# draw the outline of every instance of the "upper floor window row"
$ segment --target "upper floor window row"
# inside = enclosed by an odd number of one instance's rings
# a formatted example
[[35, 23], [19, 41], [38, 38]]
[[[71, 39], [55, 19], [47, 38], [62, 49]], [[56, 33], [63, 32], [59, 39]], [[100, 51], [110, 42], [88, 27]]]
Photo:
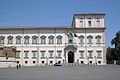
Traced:
[[[30, 42], [30, 36], [27, 35], [23, 37], [23, 38], [22, 40], [22, 36], [18, 35], [19, 36], [16, 36], [15, 40], [16, 38], [16, 44], [21, 44], [22, 42], [23, 40], [24, 42], [24, 44], [29, 44]], [[42, 35], [40, 38], [40, 40], [37, 38], [39, 37], [35, 35], [31, 37], [32, 41], [32, 44], [38, 44], [39, 41], [40, 41], [41, 44], [46, 44], [46, 36]], [[54, 44], [55, 39], [53, 35], [49, 35], [51, 36], [48, 36], [49, 42], [49, 44]], [[12, 37], [11, 35], [7, 37], [7, 39], [8, 41], [7, 40], [8, 44], [13, 44], [13, 35]], [[62, 44], [62, 37], [63, 36], [59, 35], [55, 38], [57, 39], [57, 44]], [[0, 36], [0, 44], [4, 44], [5, 38], [4, 36]]]
[[[100, 27], [101, 25], [101, 21], [100, 20], [96, 20], [96, 22], [93, 21], [89, 19], [87, 22], [87, 26], [90, 27], [95, 27], [93, 26]], [[81, 27], [85, 26], [85, 21], [81, 20], [79, 22], [79, 26]]]
[[[23, 37], [25, 38], [22, 40], [22, 38], [19, 34], [17, 37], [16, 35], [16, 44], [21, 44], [22, 42], [23, 41], [24, 41], [24, 44], [29, 44], [30, 43], [30, 36], [27, 35]], [[46, 44], [46, 35], [45, 37], [44, 35], [40, 37], [40, 39], [39, 41], [38, 36], [33, 36], [31, 37], [32, 39], [32, 44], [38, 44], [40, 40], [41, 45], [42, 44]], [[54, 36], [50, 35], [48, 38], [48, 43], [50, 44], [54, 44], [55, 38]], [[92, 44], [93, 42], [93, 37], [94, 36], [91, 35], [87, 36], [87, 42], [88, 44]], [[60, 35], [59, 34], [56, 38], [57, 42], [55, 43], [59, 44], [62, 44], [62, 36]], [[96, 44], [100, 44], [101, 42], [101, 37], [102, 36], [99, 35], [95, 36], [96, 42]], [[84, 44], [85, 39], [84, 41], [85, 37], [82, 35], [81, 35], [78, 37], [79, 39], [80, 44]], [[8, 44], [13, 44], [13, 35], [12, 37], [11, 35], [7, 37]], [[4, 44], [5, 40], [5, 37], [4, 36], [0, 36], [0, 44]]]
[[[94, 36], [90, 35], [88, 36], [87, 37], [87, 43], [89, 44], [93, 44], [93, 37]], [[101, 42], [101, 37], [102, 36], [99, 35], [95, 36], [96, 42], [96, 44], [100, 44]], [[78, 37], [79, 39], [80, 44], [84, 44], [84, 37], [85, 36], [81, 35]]]

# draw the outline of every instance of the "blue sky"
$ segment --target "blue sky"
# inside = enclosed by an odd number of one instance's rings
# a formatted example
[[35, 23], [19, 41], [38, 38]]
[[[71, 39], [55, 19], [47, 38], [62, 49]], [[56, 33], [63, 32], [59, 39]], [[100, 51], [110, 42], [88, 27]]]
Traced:
[[0, 0], [0, 26], [69, 26], [71, 25], [72, 17], [74, 13], [104, 13], [106, 14], [105, 18], [106, 36], [106, 47], [111, 46], [110, 42], [113, 37], [114, 37], [116, 32], [120, 30], [120, 15], [119, 17], [120, 11], [120, 0]]

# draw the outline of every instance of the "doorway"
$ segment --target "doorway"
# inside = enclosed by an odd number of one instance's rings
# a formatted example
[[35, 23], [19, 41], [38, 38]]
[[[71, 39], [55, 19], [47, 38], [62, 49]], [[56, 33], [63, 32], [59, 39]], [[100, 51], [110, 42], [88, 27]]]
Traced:
[[68, 54], [68, 63], [74, 63], [74, 53], [71, 51], [69, 51]]

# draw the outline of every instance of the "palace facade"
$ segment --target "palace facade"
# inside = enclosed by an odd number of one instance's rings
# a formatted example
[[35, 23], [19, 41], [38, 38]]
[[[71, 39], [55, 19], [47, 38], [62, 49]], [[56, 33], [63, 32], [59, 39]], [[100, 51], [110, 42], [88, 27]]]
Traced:
[[[89, 13], [87, 14], [74, 14], [71, 26], [58, 26], [54, 27], [50, 26], [46, 27], [26, 26], [7, 27], [1, 26], [0, 29], [0, 45], [9, 47], [12, 46], [16, 47], [16, 56], [14, 57], [17, 64], [18, 63], [24, 65], [22, 66], [27, 66], [46, 65], [51, 65], [55, 63], [70, 63], [89, 64], [93, 64], [102, 65], [106, 64], [105, 42], [105, 35], [104, 18], [105, 14], [95, 13]], [[11, 59], [12, 57], [1, 56], [0, 63], [3, 63], [1, 62], [2, 60], [1, 59], [5, 58], [4, 61], [11, 61]]]

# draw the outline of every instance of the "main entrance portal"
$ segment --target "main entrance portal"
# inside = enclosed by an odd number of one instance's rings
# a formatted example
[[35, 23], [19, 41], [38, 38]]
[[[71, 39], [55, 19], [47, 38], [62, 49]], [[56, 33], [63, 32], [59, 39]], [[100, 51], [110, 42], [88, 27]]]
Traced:
[[74, 53], [71, 51], [69, 51], [68, 54], [68, 63], [74, 63]]

